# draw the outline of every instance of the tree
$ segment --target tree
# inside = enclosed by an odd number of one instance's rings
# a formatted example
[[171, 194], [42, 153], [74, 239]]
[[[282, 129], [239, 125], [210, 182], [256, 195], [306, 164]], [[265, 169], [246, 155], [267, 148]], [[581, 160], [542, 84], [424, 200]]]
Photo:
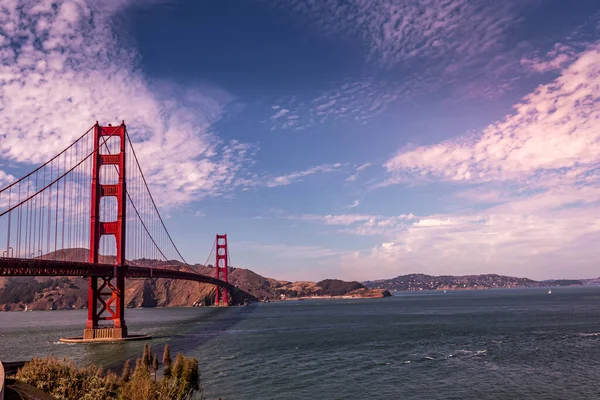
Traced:
[[155, 384], [152, 379], [148, 367], [144, 362], [143, 359], [138, 358], [136, 361], [136, 366], [129, 382], [124, 385], [121, 390], [121, 398], [129, 400], [153, 400], [157, 399], [155, 395], [156, 391]]
[[137, 357], [133, 375], [134, 378], [143, 374], [143, 369], [145, 369], [141, 359]]
[[190, 358], [192, 359], [187, 359], [189, 360], [190, 368], [190, 377], [189, 381], [191, 386], [193, 390], [198, 391], [200, 388], [200, 379], [199, 364], [198, 359], [194, 358]]
[[120, 380], [121, 380], [121, 384], [128, 383], [131, 377], [131, 361], [129, 360], [127, 360], [124, 365]]
[[181, 378], [184, 368], [184, 358], [183, 354], [179, 353], [178, 353], [174, 362], [172, 370], [172, 375], [177, 379]]
[[156, 377], [159, 365], [158, 357], [159, 356], [155, 353], [153, 357], [152, 365], [154, 372], [154, 379], [156, 383]]
[[162, 364], [163, 362], [164, 368], [163, 375], [167, 378], [171, 376], [172, 368], [172, 360], [170, 354], [170, 348], [168, 344], [165, 344], [163, 355]]
[[165, 344], [163, 355], [162, 363], [165, 365], [170, 365], [172, 364], [172, 360], [170, 354], [170, 348], [169, 344]]
[[142, 362], [146, 367], [150, 367], [152, 364], [152, 353], [150, 345], [147, 343], [145, 343], [142, 358]]

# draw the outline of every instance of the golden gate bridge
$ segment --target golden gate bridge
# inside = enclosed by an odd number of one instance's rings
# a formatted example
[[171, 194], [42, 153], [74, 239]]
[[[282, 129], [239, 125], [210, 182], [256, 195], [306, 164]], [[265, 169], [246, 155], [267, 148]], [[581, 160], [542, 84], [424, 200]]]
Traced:
[[[129, 336], [125, 319], [125, 278], [165, 278], [189, 280], [216, 285], [215, 305], [228, 306], [232, 293], [238, 289], [228, 281], [229, 252], [226, 235], [217, 235], [211, 251], [215, 250], [215, 277], [181, 270], [180, 264], [189, 266], [172, 239], [149, 188], [124, 122], [118, 126], [100, 126], [98, 122], [65, 149], [23, 177], [15, 180], [0, 190], [0, 235], [4, 234], [6, 240], [0, 261], [0, 276], [76, 276], [89, 277], [88, 292], [88, 314], [82, 341], [126, 340]], [[75, 259], [67, 249], [83, 249], [88, 253], [87, 259]]]

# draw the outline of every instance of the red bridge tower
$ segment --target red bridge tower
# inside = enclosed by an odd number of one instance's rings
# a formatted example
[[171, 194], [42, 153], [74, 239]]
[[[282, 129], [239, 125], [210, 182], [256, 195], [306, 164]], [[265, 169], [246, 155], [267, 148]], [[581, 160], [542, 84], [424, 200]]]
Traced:
[[[216, 261], [215, 265], [216, 269], [216, 278], [228, 282], [228, 263], [229, 259], [228, 255], [227, 238], [226, 234], [222, 235], [216, 234]], [[229, 306], [229, 299], [227, 290], [222, 287], [216, 286], [215, 305], [218, 306]]]
[[[99, 250], [101, 237], [105, 235], [113, 235], [116, 242], [116, 256], [114, 272], [113, 276], [99, 277], [94, 276], [89, 278], [88, 299], [88, 317], [84, 333], [83, 339], [123, 338], [127, 336], [127, 329], [124, 318], [125, 273], [124, 266], [126, 264], [125, 253], [126, 200], [125, 155], [126, 128], [124, 122], [120, 126], [114, 127], [110, 125], [106, 127], [100, 127], [97, 122], [94, 128], [94, 146], [91, 197], [90, 242], [89, 263], [95, 264], [99, 263]], [[116, 197], [117, 203], [117, 221], [100, 221], [101, 198], [108, 196]], [[100, 142], [110, 144], [110, 137], [106, 142], [101, 138], [108, 136], [120, 139], [119, 152], [112, 154], [103, 154], [100, 150]], [[118, 172], [118, 184], [102, 184], [100, 178], [102, 168], [116, 168]], [[100, 321], [112, 321], [112, 326], [100, 326]], [[105, 206], [111, 203], [105, 202]]]

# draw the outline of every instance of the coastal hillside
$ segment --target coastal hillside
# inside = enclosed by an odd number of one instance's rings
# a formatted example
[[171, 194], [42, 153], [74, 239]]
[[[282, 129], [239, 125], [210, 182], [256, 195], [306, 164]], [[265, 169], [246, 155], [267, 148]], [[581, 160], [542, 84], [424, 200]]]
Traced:
[[463, 290], [505, 288], [534, 287], [563, 286], [576, 286], [583, 285], [582, 280], [553, 280], [537, 281], [526, 278], [522, 278], [492, 274], [454, 276], [450, 275], [436, 276], [421, 274], [401, 275], [391, 279], [384, 279], [364, 282], [365, 287], [372, 289], [385, 289], [394, 291], [443, 290]]
[[335, 279], [328, 279], [317, 282], [302, 281], [292, 282], [281, 281], [273, 286], [273, 297], [281, 299], [305, 298], [316, 297], [350, 297], [373, 298], [387, 297], [392, 295], [387, 290], [376, 288], [368, 288], [356, 281], [348, 282]]
[[[26, 305], [28, 310], [79, 309], [87, 307], [87, 291], [88, 279], [80, 277], [1, 277], [0, 282], [0, 310], [24, 310]], [[250, 270], [241, 268], [229, 268], [229, 281], [245, 293], [233, 300], [237, 305], [247, 300], [261, 300], [268, 299], [275, 300], [305, 297], [329, 297], [342, 296], [371, 298], [389, 295], [385, 290], [370, 290], [358, 282], [346, 282], [339, 280], [326, 280], [319, 282], [296, 282], [282, 281], [262, 276]], [[185, 307], [214, 304], [215, 286], [208, 284], [189, 281], [166, 279], [128, 279], [126, 283], [125, 306], [129, 308], [148, 307]], [[179, 270], [214, 276], [214, 267], [197, 264], [189, 266], [177, 261], [165, 262], [156, 260], [140, 259], [130, 261], [131, 265], [150, 266], [161, 268], [175, 268]], [[88, 249], [67, 249], [41, 256], [42, 258], [70, 261], [86, 261], [88, 254]], [[102, 256], [100, 262], [104, 263], [114, 263], [114, 256]]]

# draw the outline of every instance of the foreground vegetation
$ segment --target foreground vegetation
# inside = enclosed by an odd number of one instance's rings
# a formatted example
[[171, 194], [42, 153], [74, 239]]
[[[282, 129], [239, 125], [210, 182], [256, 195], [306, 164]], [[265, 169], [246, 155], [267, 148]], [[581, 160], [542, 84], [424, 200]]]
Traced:
[[23, 366], [14, 377], [17, 381], [31, 385], [49, 394], [59, 400], [94, 400], [98, 399], [131, 400], [186, 400], [191, 399], [198, 393], [202, 399], [202, 389], [197, 358], [189, 358], [179, 353], [173, 362], [170, 355], [169, 346], [165, 346], [162, 359], [162, 379], [157, 379], [157, 375], [160, 365], [158, 354], [152, 352], [150, 346], [146, 343], [142, 358], [138, 358], [133, 369], [129, 360], [125, 363], [120, 376], [112, 372], [106, 372], [100, 367], [91, 366], [86, 368], [79, 368], [71, 361], [65, 359], [60, 360], [55, 357], [35, 358]]

